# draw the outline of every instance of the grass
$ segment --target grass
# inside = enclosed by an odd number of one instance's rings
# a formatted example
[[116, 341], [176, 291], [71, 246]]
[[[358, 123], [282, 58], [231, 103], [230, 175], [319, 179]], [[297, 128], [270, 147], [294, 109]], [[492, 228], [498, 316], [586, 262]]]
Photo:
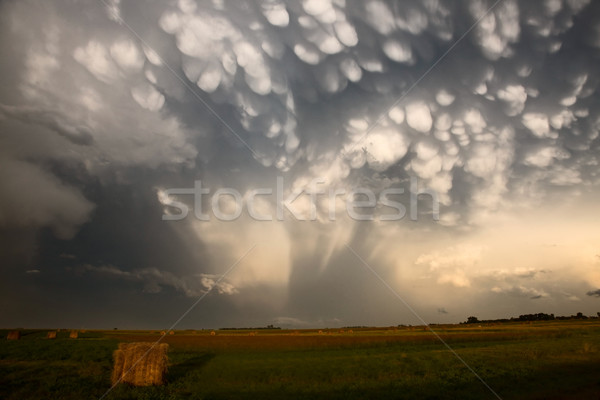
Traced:
[[[351, 335], [334, 330], [320, 334], [316, 331], [260, 331], [256, 337], [244, 331], [218, 331], [216, 336], [210, 336], [209, 331], [179, 331], [164, 340], [170, 345], [168, 382], [165, 386], [142, 388], [118, 385], [105, 399], [369, 399], [374, 398], [411, 399], [476, 399], [495, 398], [489, 389], [453, 354], [429, 332], [418, 329], [355, 329]], [[487, 326], [439, 326], [434, 328], [486, 383], [504, 399], [577, 399], [600, 397], [600, 320], [547, 322], [523, 325], [511, 323]], [[44, 339], [46, 331], [24, 331], [20, 341], [0, 340], [0, 399], [99, 399], [110, 387], [112, 353], [120, 341], [156, 341], [160, 336], [149, 332], [125, 331], [86, 332], [77, 339], [67, 339], [68, 332], [54, 340]]]

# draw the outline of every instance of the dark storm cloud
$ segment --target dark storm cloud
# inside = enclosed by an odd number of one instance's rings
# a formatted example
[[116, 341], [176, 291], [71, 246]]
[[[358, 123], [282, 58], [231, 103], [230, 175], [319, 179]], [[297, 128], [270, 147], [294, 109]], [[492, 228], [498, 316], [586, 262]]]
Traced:
[[597, 290], [592, 291], [588, 291], [586, 294], [586, 295], [594, 297], [600, 297], [600, 289]]
[[53, 175], [43, 170], [34, 164], [16, 160], [2, 159], [0, 163], [0, 176], [3, 186], [3, 194], [0, 198], [0, 206], [2, 210], [0, 217], [0, 225], [4, 228], [36, 228], [40, 226], [51, 226], [58, 237], [68, 239], [74, 235], [79, 225], [87, 221], [94, 207], [76, 188], [63, 183]]
[[83, 145], [91, 145], [94, 141], [89, 127], [81, 126], [75, 126], [69, 122], [64, 120], [47, 110], [37, 109], [30, 107], [13, 107], [0, 104], [0, 117], [7, 118], [11, 118], [28, 123], [37, 124], [44, 126], [54, 131], [74, 144]]
[[[457, 235], [483, 227], [498, 213], [530, 209], [584, 192], [597, 193], [600, 108], [597, 96], [600, 4], [588, 1], [502, 1], [488, 14], [492, 1], [361, 1], [323, 0], [181, 1], [169, 3], [103, 2], [2, 2], [0, 82], [5, 89], [0, 95], [0, 234], [8, 240], [0, 251], [9, 281], [49, 296], [63, 284], [73, 299], [83, 294], [75, 286], [82, 285], [90, 291], [86, 301], [107, 321], [124, 321], [127, 312], [100, 312], [92, 297], [110, 298], [110, 287], [132, 304], [128, 311], [143, 309], [142, 297], [180, 306], [173, 297], [197, 296], [215, 283], [215, 277], [259, 240], [267, 242], [224, 281], [209, 302], [215, 312], [203, 314], [212, 323], [255, 318], [297, 324], [318, 321], [357, 322], [366, 315], [374, 321], [413, 317], [396, 308], [376, 284], [343, 246], [348, 242], [370, 260], [383, 259], [385, 279], [398, 279], [408, 266], [427, 270], [429, 282], [405, 282], [403, 288], [418, 303], [424, 297], [414, 293], [441, 285], [518, 298], [541, 299], [558, 295], [549, 282], [539, 287], [539, 268], [477, 275], [477, 247], [456, 247], [445, 250], [398, 249], [399, 243], [434, 241], [428, 233]], [[278, 175], [284, 176], [286, 193], [306, 186], [315, 178], [324, 178], [324, 186], [348, 189], [360, 185], [376, 191], [406, 186], [411, 175], [438, 193], [442, 211], [439, 224], [430, 218], [428, 199], [421, 199], [419, 225], [394, 228], [348, 222], [262, 224], [245, 219], [229, 224], [189, 220], [168, 224], [160, 218], [165, 209], [164, 189], [190, 187], [199, 179], [214, 189], [229, 186], [242, 192], [259, 187], [272, 187]], [[408, 94], [407, 90], [476, 22], [474, 29]], [[112, 298], [107, 308], [115, 311], [119, 303]], [[29, 307], [23, 315], [40, 316]], [[192, 198], [178, 199], [192, 206]]]

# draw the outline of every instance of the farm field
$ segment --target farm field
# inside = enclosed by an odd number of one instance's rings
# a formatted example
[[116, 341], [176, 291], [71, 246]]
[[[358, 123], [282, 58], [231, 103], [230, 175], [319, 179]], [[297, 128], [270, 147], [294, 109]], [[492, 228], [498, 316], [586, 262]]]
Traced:
[[[497, 398], [440, 340], [423, 327], [383, 328], [305, 330], [220, 330], [178, 331], [164, 337], [163, 342], [169, 344], [169, 368], [166, 385], [141, 388], [120, 384], [106, 395], [105, 399], [440, 399], [490, 399]], [[470, 325], [438, 325], [432, 327], [465, 362], [503, 399], [600, 399], [600, 320], [564, 321]], [[84, 331], [75, 339], [69, 339], [69, 331], [59, 331], [57, 339], [46, 339], [47, 330], [22, 330], [20, 340], [5, 340], [8, 331], [1, 331], [0, 350], [0, 399], [99, 399], [109, 390], [113, 352], [121, 342], [156, 341], [161, 336], [159, 331]]]

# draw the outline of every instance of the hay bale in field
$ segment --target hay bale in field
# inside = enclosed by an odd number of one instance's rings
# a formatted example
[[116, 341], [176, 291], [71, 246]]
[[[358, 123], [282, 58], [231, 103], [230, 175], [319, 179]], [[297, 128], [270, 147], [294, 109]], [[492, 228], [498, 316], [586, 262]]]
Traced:
[[47, 333], [47, 339], [56, 339], [57, 335], [57, 331], [51, 331]]
[[324, 331], [320, 330], [319, 329], [318, 334], [322, 335], [320, 334], [323, 334], [323, 332]]
[[73, 339], [77, 339], [78, 337], [78, 331], [71, 331], [69, 335], [69, 338]]
[[211, 331], [210, 334], [211, 336], [215, 336], [216, 334], [216, 332], [215, 331]]
[[159, 344], [155, 344], [147, 342], [138, 342], [134, 343], [120, 343], [118, 349], [113, 353], [114, 361], [114, 367], [111, 379], [113, 385], [123, 382], [136, 386], [142, 386], [161, 385], [165, 383], [165, 377], [167, 370], [168, 356], [167, 358], [168, 344], [163, 343]]
[[348, 330], [348, 331], [349, 334], [353, 334], [354, 333], [353, 330]]
[[19, 340], [21, 336], [21, 335], [20, 331], [16, 330], [14, 331], [10, 331], [7, 335], [7, 340]]
[[174, 335], [174, 331], [171, 330], [169, 333], [169, 335]]

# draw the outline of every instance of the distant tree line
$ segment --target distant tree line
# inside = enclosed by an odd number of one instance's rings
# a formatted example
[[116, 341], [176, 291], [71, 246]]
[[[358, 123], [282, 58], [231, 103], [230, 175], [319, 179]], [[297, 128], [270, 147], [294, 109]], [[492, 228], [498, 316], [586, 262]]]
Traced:
[[600, 318], [600, 312], [597, 313], [597, 316], [587, 316], [580, 312], [575, 315], [567, 316], [556, 316], [553, 314], [540, 313], [532, 314], [525, 314], [518, 317], [514, 317], [501, 319], [485, 320], [480, 320], [474, 316], [467, 317], [467, 321], [460, 323], [463, 324], [488, 323], [509, 322], [537, 321], [560, 320], [573, 320], [592, 319], [596, 319]]
[[226, 328], [219, 328], [219, 330], [265, 330], [282, 329], [281, 327], [277, 327], [272, 325], [268, 325], [265, 327], [244, 327], [238, 328], [234, 327]]

